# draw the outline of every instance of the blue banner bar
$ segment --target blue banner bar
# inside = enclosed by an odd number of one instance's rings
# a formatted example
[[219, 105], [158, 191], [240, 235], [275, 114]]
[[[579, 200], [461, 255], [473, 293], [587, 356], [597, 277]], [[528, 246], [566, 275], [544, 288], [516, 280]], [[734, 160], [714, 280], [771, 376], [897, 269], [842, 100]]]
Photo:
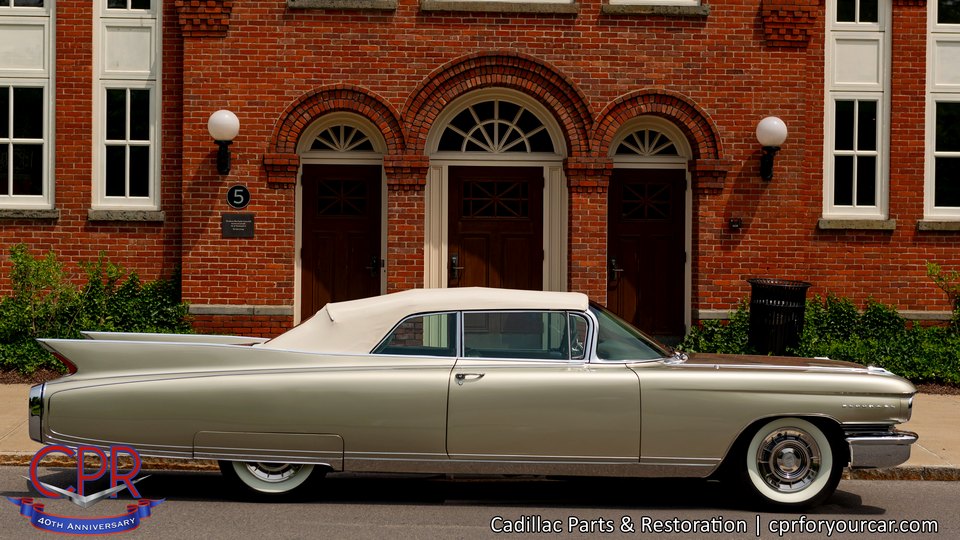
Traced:
[[127, 505], [127, 513], [118, 516], [98, 517], [89, 518], [60, 516], [43, 512], [46, 505], [32, 498], [6, 498], [20, 508], [20, 514], [29, 519], [31, 524], [38, 529], [51, 532], [80, 535], [96, 535], [131, 531], [139, 527], [141, 520], [150, 516], [152, 508], [162, 503], [166, 499], [158, 500], [140, 499], [134, 504]]

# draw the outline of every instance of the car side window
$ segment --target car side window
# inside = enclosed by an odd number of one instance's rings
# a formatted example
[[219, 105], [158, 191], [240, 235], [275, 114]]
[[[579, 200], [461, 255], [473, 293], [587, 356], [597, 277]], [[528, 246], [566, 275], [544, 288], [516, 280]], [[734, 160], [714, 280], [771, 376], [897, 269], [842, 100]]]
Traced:
[[637, 361], [657, 359], [669, 356], [669, 352], [664, 349], [628, 323], [606, 309], [596, 305], [591, 305], [590, 310], [597, 318], [598, 324], [596, 354], [599, 360], [624, 361]]
[[512, 311], [510, 312], [467, 312], [463, 313], [464, 323], [464, 355], [469, 357], [566, 360], [570, 358], [569, 326], [567, 314], [563, 312]]
[[574, 360], [581, 360], [586, 358], [586, 347], [589, 326], [586, 317], [576, 314], [570, 314], [569, 319], [569, 329], [570, 357]]
[[437, 313], [412, 316], [405, 319], [393, 329], [381, 343], [373, 350], [373, 354], [452, 357], [457, 355], [456, 326], [456, 313]]

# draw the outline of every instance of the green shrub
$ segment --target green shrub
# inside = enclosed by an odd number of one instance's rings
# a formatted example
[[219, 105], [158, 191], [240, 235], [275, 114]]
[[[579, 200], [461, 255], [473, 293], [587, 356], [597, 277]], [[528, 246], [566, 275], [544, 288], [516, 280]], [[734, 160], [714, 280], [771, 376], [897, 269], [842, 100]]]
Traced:
[[856, 334], [862, 338], [869, 338], [875, 336], [883, 336], [887, 339], [901, 339], [907, 334], [907, 321], [898, 313], [896, 309], [871, 299], [868, 303], [857, 321]]
[[[788, 354], [806, 357], [823, 357], [882, 367], [917, 383], [942, 383], [960, 385], [960, 335], [955, 324], [949, 327], [925, 327], [910, 324], [892, 307], [870, 300], [861, 312], [849, 299], [828, 295], [826, 299], [816, 296], [806, 302], [804, 327], [797, 347], [789, 350]], [[695, 352], [751, 353], [747, 340], [749, 324], [748, 303], [743, 300], [727, 325], [717, 321], [705, 321], [700, 327], [692, 329], [680, 346], [681, 350]]]
[[754, 350], [749, 346], [749, 309], [747, 300], [742, 300], [735, 311], [730, 314], [729, 321], [710, 320], [702, 321], [698, 327], [692, 328], [681, 343], [676, 348], [681, 351], [698, 352], [712, 352], [728, 354], [753, 354]]
[[817, 296], [806, 304], [804, 328], [801, 335], [801, 347], [808, 343], [812, 346], [825, 342], [849, 340], [856, 332], [860, 315], [858, 308], [848, 299], [830, 295], [824, 300]]
[[106, 261], [102, 255], [94, 262], [81, 265], [87, 279], [83, 287], [76, 287], [52, 252], [41, 258], [33, 258], [24, 244], [11, 247], [10, 254], [12, 266], [10, 274], [12, 294], [0, 301], [0, 370], [15, 371], [28, 374], [40, 369], [63, 370], [63, 365], [36, 343], [35, 338], [79, 338], [81, 330], [143, 332], [191, 332], [187, 305], [180, 301], [179, 273], [167, 280], [142, 283], [136, 273]]
[[953, 313], [951, 321], [951, 326], [954, 331], [960, 332], [960, 273], [955, 270], [948, 271], [943, 269], [937, 263], [927, 262], [926, 266], [927, 270], [927, 274], [935, 284], [945, 292], [953, 305]]

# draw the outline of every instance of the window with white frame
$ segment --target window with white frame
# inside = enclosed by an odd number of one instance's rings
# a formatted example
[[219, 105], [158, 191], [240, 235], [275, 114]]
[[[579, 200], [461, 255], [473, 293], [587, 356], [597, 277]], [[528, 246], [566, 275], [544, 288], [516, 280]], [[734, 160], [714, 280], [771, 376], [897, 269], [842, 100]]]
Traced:
[[826, 57], [825, 149], [824, 218], [886, 219], [888, 191], [887, 152], [888, 145], [890, 0], [838, 0], [827, 3], [828, 19]]
[[52, 124], [54, 101], [52, 97], [53, 49], [52, 0], [0, 0], [0, 102], [0, 209], [49, 209], [53, 207], [53, 193], [51, 165], [53, 161]]
[[158, 210], [160, 206], [159, 187], [159, 152], [160, 148], [159, 119], [160, 88], [159, 83], [160, 49], [159, 0], [98, 0], [95, 51], [97, 72], [95, 117], [96, 115], [94, 209]]
[[960, 219], [960, 0], [929, 0], [928, 5], [928, 88], [926, 146], [927, 150], [925, 208], [925, 219]]

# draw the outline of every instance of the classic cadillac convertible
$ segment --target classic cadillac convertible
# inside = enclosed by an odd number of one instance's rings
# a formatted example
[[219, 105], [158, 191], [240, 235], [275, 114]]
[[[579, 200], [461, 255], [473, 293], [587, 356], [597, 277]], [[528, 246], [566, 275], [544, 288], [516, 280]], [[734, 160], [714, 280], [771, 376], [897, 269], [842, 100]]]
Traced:
[[893, 427], [910, 419], [914, 386], [882, 369], [823, 359], [674, 354], [580, 294], [479, 289], [438, 289], [411, 291], [328, 305], [305, 323], [272, 340], [242, 337], [90, 333], [85, 340], [40, 340], [70, 368], [71, 375], [31, 388], [29, 425], [31, 437], [42, 443], [72, 445], [130, 445], [146, 456], [219, 460], [222, 473], [261, 493], [286, 493], [329, 471], [686, 477], [722, 476], [736, 480], [763, 503], [787, 508], [822, 502], [836, 489], [843, 467], [890, 467], [905, 462], [917, 435]]

